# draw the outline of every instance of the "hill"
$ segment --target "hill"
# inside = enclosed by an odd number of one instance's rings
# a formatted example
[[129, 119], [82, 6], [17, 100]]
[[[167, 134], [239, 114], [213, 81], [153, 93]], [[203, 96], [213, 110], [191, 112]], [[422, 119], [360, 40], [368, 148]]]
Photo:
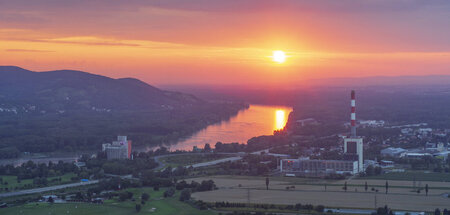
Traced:
[[136, 79], [130, 78], [116, 79], [84, 72], [71, 70], [63, 70], [43, 72], [34, 72], [17, 67], [11, 66], [0, 66], [0, 103], [4, 106], [17, 107], [17, 111], [23, 110], [48, 112], [63, 111], [102, 110], [141, 110], [148, 109], [157, 110], [175, 108], [181, 108], [187, 106], [200, 105], [205, 102], [191, 95], [161, 90]]
[[112, 141], [117, 135], [127, 135], [133, 141], [133, 145], [139, 147], [153, 146], [164, 143], [175, 142], [179, 139], [189, 136], [211, 124], [219, 122], [234, 115], [241, 109], [246, 107], [244, 103], [216, 102], [209, 102], [188, 94], [161, 90], [139, 80], [131, 78], [115, 79], [79, 71], [63, 70], [44, 72], [35, 72], [12, 66], [0, 66], [0, 158], [16, 158], [23, 152], [54, 152], [97, 151], [101, 149], [101, 144]]

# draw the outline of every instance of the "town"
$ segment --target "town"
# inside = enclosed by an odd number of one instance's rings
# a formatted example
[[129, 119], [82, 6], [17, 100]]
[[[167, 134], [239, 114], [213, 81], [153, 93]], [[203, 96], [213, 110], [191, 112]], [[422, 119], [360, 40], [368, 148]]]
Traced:
[[[309, 211], [343, 213], [357, 213], [357, 208], [377, 208], [376, 214], [388, 213], [406, 209], [411, 214], [434, 210], [435, 204], [442, 204], [440, 210], [444, 210], [448, 200], [440, 199], [430, 207], [427, 202], [436, 194], [448, 192], [450, 162], [448, 158], [449, 150], [447, 134], [449, 130], [428, 128], [426, 123], [419, 123], [411, 125], [391, 126], [387, 121], [367, 120], [357, 121], [355, 91], [351, 91], [350, 104], [350, 122], [341, 125], [350, 131], [332, 136], [318, 137], [314, 139], [289, 135], [289, 130], [275, 131], [273, 136], [265, 136], [253, 138], [246, 144], [218, 142], [214, 145], [206, 144], [202, 147], [194, 146], [191, 151], [169, 151], [165, 146], [153, 151], [143, 152], [133, 150], [132, 141], [125, 136], [119, 136], [111, 143], [104, 143], [100, 152], [93, 154], [85, 154], [72, 163], [47, 163], [36, 164], [30, 161], [19, 166], [6, 165], [0, 167], [0, 175], [9, 175], [1, 177], [0, 196], [3, 208], [27, 202], [49, 202], [53, 204], [73, 202], [88, 202], [92, 204], [103, 204], [107, 202], [136, 202], [136, 211], [140, 211], [155, 191], [163, 190], [164, 198], [179, 198], [181, 202], [186, 202], [201, 210], [209, 208], [216, 210], [224, 210], [228, 207], [234, 208], [259, 207], [277, 208], [278, 212]], [[310, 118], [293, 122], [296, 127], [320, 126], [321, 122]], [[375, 200], [369, 200], [355, 207], [351, 199], [361, 195], [375, 195]], [[380, 130], [392, 135], [381, 138], [376, 135], [358, 136], [357, 131], [368, 134], [370, 130]], [[325, 203], [323, 199], [339, 197], [341, 195], [350, 195], [347, 201], [336, 203]], [[398, 194], [413, 195], [417, 200], [405, 203]], [[326, 141], [323, 147], [305, 144], [313, 140]], [[391, 197], [376, 199], [376, 195], [380, 190]], [[297, 194], [292, 191], [311, 192], [314, 198]], [[278, 195], [292, 196], [289, 201], [278, 199]], [[370, 209], [359, 213], [374, 213]], [[151, 210], [155, 211], [161, 208], [151, 206]], [[299, 203], [309, 203], [302, 206], [294, 205]], [[271, 200], [259, 199], [261, 195]], [[332, 193], [322, 196], [323, 191]], [[341, 212], [340, 207], [349, 208]], [[412, 181], [407, 185], [402, 181]]]

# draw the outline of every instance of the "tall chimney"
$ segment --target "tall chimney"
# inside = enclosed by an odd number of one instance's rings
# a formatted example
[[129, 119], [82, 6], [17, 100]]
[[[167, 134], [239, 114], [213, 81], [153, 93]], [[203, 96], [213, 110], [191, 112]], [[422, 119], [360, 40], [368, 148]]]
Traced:
[[353, 89], [351, 92], [351, 137], [356, 137], [356, 116], [355, 99], [355, 92]]

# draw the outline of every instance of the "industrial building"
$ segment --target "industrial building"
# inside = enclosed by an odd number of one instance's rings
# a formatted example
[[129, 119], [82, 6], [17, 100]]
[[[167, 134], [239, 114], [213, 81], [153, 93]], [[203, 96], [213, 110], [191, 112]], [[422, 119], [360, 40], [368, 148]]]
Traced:
[[391, 157], [401, 157], [405, 152], [406, 154], [407, 150], [402, 148], [389, 147], [380, 151], [380, 153], [382, 156]]
[[330, 174], [356, 174], [365, 171], [363, 155], [363, 138], [356, 135], [356, 112], [355, 91], [351, 90], [351, 129], [350, 136], [344, 137], [344, 160], [310, 160], [309, 158], [289, 159], [282, 159], [280, 162], [280, 172], [285, 175], [308, 176], [324, 176]]
[[308, 158], [301, 158], [297, 159], [285, 159], [281, 160], [280, 167], [281, 171], [285, 174], [300, 176], [314, 176], [318, 177], [327, 175], [332, 174], [350, 174], [352, 175], [358, 173], [358, 161], [344, 160], [311, 160]]
[[131, 157], [131, 147], [132, 143], [131, 140], [127, 140], [127, 136], [118, 136], [117, 141], [114, 141], [111, 143], [102, 144], [102, 151], [106, 152], [107, 159], [130, 159]]

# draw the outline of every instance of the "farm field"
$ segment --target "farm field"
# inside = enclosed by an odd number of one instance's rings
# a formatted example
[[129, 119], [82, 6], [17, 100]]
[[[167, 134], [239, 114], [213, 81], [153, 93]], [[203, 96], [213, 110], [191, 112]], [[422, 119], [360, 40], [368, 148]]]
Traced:
[[[444, 196], [450, 192], [450, 183], [446, 182], [431, 182], [421, 181], [422, 188], [420, 193], [417, 193], [417, 188], [414, 190], [412, 181], [388, 181], [389, 185], [388, 194], [385, 194], [385, 180], [352, 180], [347, 181], [347, 191], [343, 190], [344, 180], [333, 181], [328, 181], [318, 180], [316, 184], [309, 181], [303, 181], [300, 177], [298, 182], [290, 182], [278, 180], [275, 178], [270, 178], [269, 190], [266, 190], [264, 177], [250, 179], [235, 177], [218, 176], [214, 177], [205, 177], [192, 180], [201, 180], [210, 179], [214, 180], [219, 188], [219, 190], [192, 194], [195, 199], [210, 202], [220, 201], [239, 202], [248, 202], [248, 191], [250, 194], [250, 203], [294, 204], [299, 203], [305, 204], [322, 205], [330, 207], [364, 208], [373, 209], [375, 206], [375, 197], [377, 202], [378, 207], [386, 205], [394, 209], [400, 210], [425, 211], [433, 211], [437, 208], [450, 208], [450, 198]], [[426, 196], [423, 187], [426, 183], [430, 185], [428, 196]], [[368, 181], [368, 191], [363, 190], [365, 181]], [[372, 188], [378, 189], [378, 192], [372, 191]]]
[[250, 203], [285, 204], [295, 204], [299, 203], [303, 204], [324, 205], [327, 207], [346, 208], [362, 208], [373, 209], [375, 206], [375, 196], [377, 196], [377, 208], [386, 205], [395, 210], [428, 211], [434, 211], [435, 208], [447, 208], [449, 204], [450, 199], [439, 196], [410, 195], [406, 196], [401, 194], [381, 194], [356, 192], [335, 192], [313, 191], [301, 191], [297, 190], [293, 191], [275, 190], [258, 190], [252, 189], [248, 191], [247, 189], [225, 189], [198, 193], [192, 195], [194, 199], [210, 202], [222, 201], [235, 202], [239, 202], [243, 203], [248, 202], [248, 193], [250, 193]]
[[362, 177], [361, 180], [372, 179], [393, 180], [401, 180], [405, 181], [406, 180], [410, 181], [415, 179], [417, 181], [427, 181], [446, 182], [450, 182], [450, 173], [446, 173], [430, 172], [429, 173], [419, 172], [409, 171], [411, 172], [392, 172], [374, 176]]

